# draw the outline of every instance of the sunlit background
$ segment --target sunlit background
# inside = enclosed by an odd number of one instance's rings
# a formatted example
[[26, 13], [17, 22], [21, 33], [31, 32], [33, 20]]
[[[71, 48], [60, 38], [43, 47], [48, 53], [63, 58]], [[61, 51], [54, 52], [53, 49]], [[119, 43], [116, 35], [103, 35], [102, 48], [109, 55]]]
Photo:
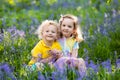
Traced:
[[[3, 80], [83, 80], [120, 80], [120, 0], [0, 0], [0, 79]], [[79, 23], [81, 27], [83, 33], [84, 41], [80, 43], [79, 56], [77, 57], [81, 57], [86, 61], [87, 71], [87, 75], [81, 78], [74, 70], [69, 71], [71, 70], [66, 71], [64, 75], [63, 74], [61, 75], [53, 69], [50, 69], [49, 66], [46, 66], [45, 70], [41, 71], [36, 70], [32, 71], [29, 70], [25, 67], [28, 63], [31, 58], [31, 51], [32, 49], [36, 44], [39, 40], [35, 32], [38, 26], [39, 25], [40, 25], [43, 20], [50, 19], [59, 21], [60, 15], [65, 14], [69, 14], [67, 13], [77, 16], [79, 19]]]

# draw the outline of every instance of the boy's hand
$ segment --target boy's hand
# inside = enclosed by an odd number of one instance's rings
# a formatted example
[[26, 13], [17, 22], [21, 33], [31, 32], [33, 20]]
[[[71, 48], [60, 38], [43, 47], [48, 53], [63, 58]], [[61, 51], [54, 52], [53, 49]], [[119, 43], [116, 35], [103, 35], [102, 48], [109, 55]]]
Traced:
[[58, 58], [62, 56], [63, 55], [62, 51], [54, 49], [53, 50], [49, 50], [49, 53], [54, 57]]

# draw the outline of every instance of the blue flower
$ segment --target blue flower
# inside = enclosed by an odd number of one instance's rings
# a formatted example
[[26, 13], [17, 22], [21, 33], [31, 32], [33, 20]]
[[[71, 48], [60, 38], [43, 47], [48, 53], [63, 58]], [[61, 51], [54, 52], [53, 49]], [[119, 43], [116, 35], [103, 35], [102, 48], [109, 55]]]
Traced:
[[119, 69], [120, 69], [120, 59], [117, 59], [116, 62], [116, 68]]
[[101, 63], [101, 64], [103, 67], [104, 68], [105, 68], [109, 71], [107, 72], [111, 72], [111, 62], [108, 58], [108, 60]]
[[91, 68], [95, 71], [93, 72], [98, 72], [98, 65], [95, 65], [93, 61], [91, 59], [90, 61], [90, 65], [89, 63], [88, 68]]
[[[11, 69], [7, 63], [3, 63], [5, 64], [0, 65], [0, 72], [3, 72], [3, 74], [6, 74], [2, 76], [7, 76], [11, 78], [11, 80], [16, 80], [16, 79], [13, 74]], [[1, 76], [0, 75], [0, 77], [1, 77]]]
[[62, 73], [59, 71], [55, 71], [57, 72], [52, 72], [52, 80], [67, 80], [67, 72]]
[[45, 80], [45, 78], [43, 74], [39, 71], [38, 74], [38, 80]]

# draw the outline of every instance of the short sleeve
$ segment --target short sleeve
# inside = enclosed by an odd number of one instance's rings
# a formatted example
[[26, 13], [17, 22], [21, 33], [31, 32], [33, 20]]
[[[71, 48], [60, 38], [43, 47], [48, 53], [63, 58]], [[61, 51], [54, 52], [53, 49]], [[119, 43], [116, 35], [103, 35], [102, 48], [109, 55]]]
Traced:
[[62, 48], [59, 42], [57, 40], [53, 45], [52, 47], [53, 49], [62, 50]]
[[79, 43], [77, 42], [75, 42], [73, 48], [74, 49], [79, 49]]
[[40, 41], [32, 50], [31, 52], [33, 57], [38, 57], [38, 54], [41, 54], [41, 50], [40, 45], [39, 47]]

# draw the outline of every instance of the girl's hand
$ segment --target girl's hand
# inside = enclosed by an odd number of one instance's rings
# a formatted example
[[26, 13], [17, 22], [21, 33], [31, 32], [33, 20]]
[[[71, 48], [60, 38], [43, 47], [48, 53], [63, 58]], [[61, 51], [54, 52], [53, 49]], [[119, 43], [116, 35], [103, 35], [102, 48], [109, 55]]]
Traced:
[[61, 57], [63, 55], [62, 51], [54, 49], [53, 50], [49, 50], [49, 52], [52, 56], [57, 57]]

